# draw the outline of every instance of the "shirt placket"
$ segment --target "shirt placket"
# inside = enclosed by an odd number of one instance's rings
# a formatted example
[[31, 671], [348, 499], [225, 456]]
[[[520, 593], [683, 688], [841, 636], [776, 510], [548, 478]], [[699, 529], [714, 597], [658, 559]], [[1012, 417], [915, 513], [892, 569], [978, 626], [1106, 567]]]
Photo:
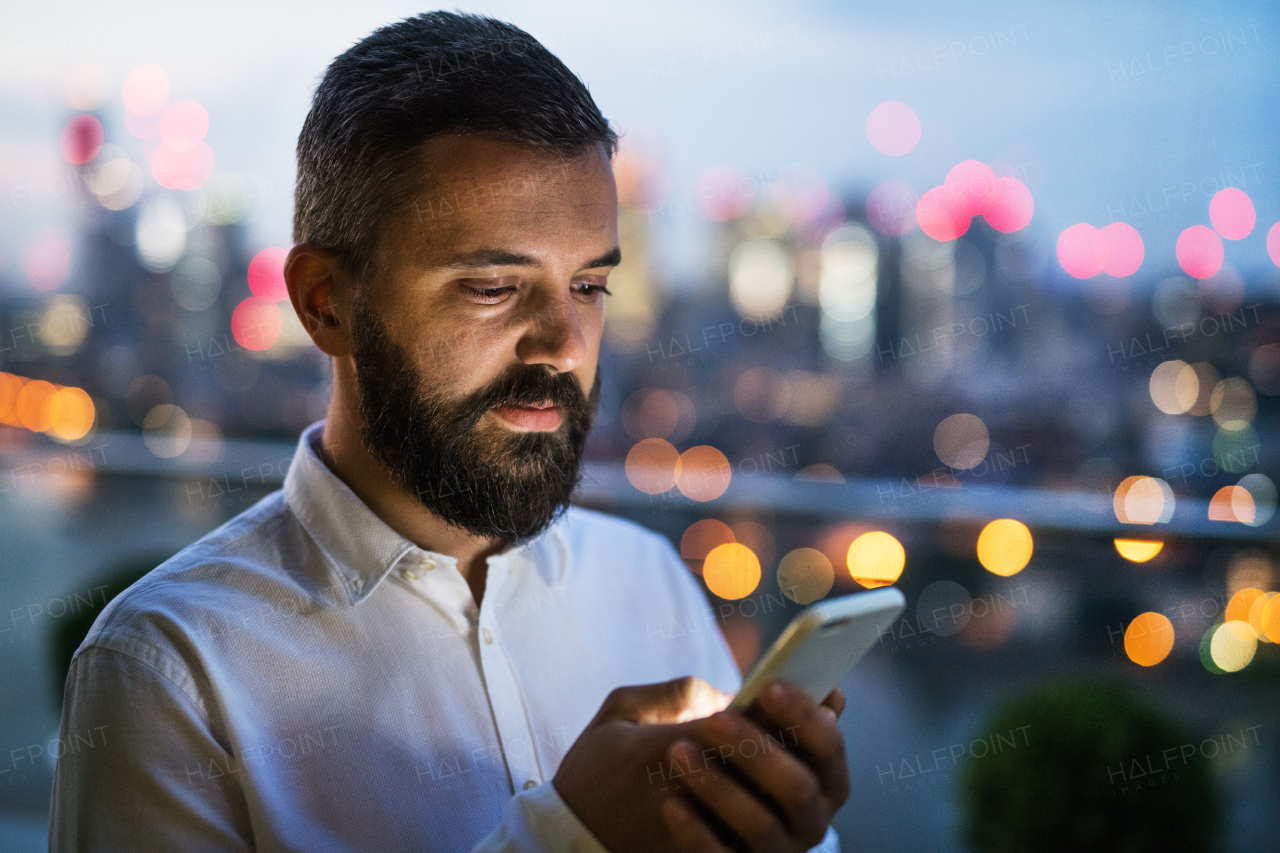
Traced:
[[478, 641], [482, 667], [513, 791], [530, 789], [543, 781], [543, 774], [534, 746], [534, 739], [522, 694], [515, 676], [515, 669], [507, 650], [495, 612], [500, 609], [497, 604], [502, 601], [513, 566], [513, 556], [490, 558], [484, 602], [480, 608]]

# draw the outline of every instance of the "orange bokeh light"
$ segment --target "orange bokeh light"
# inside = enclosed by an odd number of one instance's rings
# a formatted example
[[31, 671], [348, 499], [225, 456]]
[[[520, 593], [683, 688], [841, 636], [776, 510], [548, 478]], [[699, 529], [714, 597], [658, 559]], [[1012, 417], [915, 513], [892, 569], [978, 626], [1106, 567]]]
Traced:
[[1256, 513], [1256, 507], [1252, 496], [1248, 490], [1238, 485], [1221, 487], [1211, 499], [1208, 509], [1208, 519], [1213, 521], [1241, 522], [1247, 524], [1253, 523]]
[[724, 494], [731, 481], [732, 469], [727, 459], [721, 451], [709, 445], [700, 445], [689, 449], [680, 455], [675, 465], [675, 483], [681, 493], [693, 500], [702, 502], [712, 500]]
[[680, 549], [681, 556], [692, 571], [701, 575], [708, 554], [718, 546], [735, 542], [736, 538], [731, 528], [723, 522], [713, 518], [696, 521], [688, 527], [681, 538]]
[[708, 554], [704, 563], [703, 576], [708, 588], [720, 598], [731, 600], [740, 599], [748, 595], [757, 588], [761, 575], [761, 567], [758, 559], [752, 551], [744, 545], [735, 542], [719, 545]]
[[1125, 651], [1132, 661], [1144, 667], [1158, 664], [1166, 658], [1172, 649], [1175, 637], [1174, 629], [1169, 619], [1160, 613], [1146, 612], [1135, 617], [1125, 631], [1124, 642]]
[[849, 547], [846, 562], [852, 578], [861, 585], [869, 589], [894, 583], [901, 575], [905, 565], [905, 550], [898, 540], [889, 533], [881, 531], [873, 531], [859, 536]]
[[648, 438], [642, 440], [632, 447], [625, 460], [625, 469], [628, 480], [639, 491], [652, 495], [665, 493], [676, 485], [675, 474], [680, 455], [678, 450], [666, 440], [658, 438]]

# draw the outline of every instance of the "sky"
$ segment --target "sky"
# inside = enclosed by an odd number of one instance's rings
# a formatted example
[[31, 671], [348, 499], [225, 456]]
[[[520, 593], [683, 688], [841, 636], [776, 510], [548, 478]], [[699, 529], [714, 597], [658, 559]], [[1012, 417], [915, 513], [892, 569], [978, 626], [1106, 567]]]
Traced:
[[[509, 20], [537, 36], [587, 83], [606, 116], [635, 144], [657, 153], [670, 177], [673, 201], [657, 215], [663, 267], [672, 279], [697, 279], [710, 262], [706, 224], [678, 205], [709, 167], [732, 166], [764, 184], [794, 165], [812, 169], [841, 194], [863, 193], [885, 179], [904, 180], [920, 192], [941, 183], [950, 167], [967, 158], [1000, 165], [1030, 186], [1037, 206], [1029, 233], [1050, 245], [1070, 224], [1128, 222], [1142, 234], [1147, 254], [1140, 278], [1176, 271], [1173, 242], [1185, 227], [1209, 223], [1208, 200], [1223, 185], [1243, 188], [1255, 203], [1258, 225], [1248, 237], [1226, 244], [1226, 259], [1249, 278], [1276, 278], [1265, 248], [1267, 228], [1280, 220], [1280, 116], [1273, 103], [1280, 86], [1280, 8], [1268, 3], [986, 3], [962, 10], [951, 3], [789, 3], [665, 2], [585, 4], [540, 2], [463, 3], [460, 8]], [[132, 68], [152, 62], [169, 72], [172, 99], [195, 98], [208, 108], [216, 169], [241, 173], [255, 186], [250, 243], [288, 246], [292, 202], [293, 148], [315, 84], [330, 59], [376, 27], [424, 9], [394, 0], [348, 3], [255, 3], [233, 0], [217, 4], [167, 2], [30, 4], [4, 13], [0, 47], [0, 270], [11, 269], [33, 231], [75, 215], [58, 179], [70, 168], [58, 157], [57, 134], [72, 113], [62, 94], [87, 61], [103, 67], [109, 91], [101, 109], [109, 141], [123, 136], [120, 84]], [[908, 103], [921, 119], [922, 141], [907, 155], [892, 158], [873, 149], [864, 130], [869, 111], [886, 99]]]

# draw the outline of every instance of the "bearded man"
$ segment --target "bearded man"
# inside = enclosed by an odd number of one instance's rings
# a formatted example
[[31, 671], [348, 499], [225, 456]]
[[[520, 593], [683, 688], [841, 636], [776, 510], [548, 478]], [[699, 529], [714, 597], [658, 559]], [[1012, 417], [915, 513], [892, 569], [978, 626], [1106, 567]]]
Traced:
[[[334, 370], [327, 419], [303, 432], [283, 488], [162, 565], [109, 604], [77, 653], [67, 682], [62, 738], [100, 729], [104, 743], [59, 757], [51, 822], [52, 851], [564, 851], [837, 849], [829, 819], [849, 793], [836, 691], [819, 705], [785, 682], [766, 692], [750, 718], [724, 709], [740, 678], [698, 586], [666, 540], [630, 523], [569, 505], [599, 393], [598, 364], [609, 273], [619, 262], [616, 189], [609, 161], [618, 141], [582, 83], [532, 37], [510, 25], [476, 16], [432, 12], [380, 29], [336, 59], [321, 81], [299, 139], [294, 243], [284, 268], [293, 307]], [[652, 630], [673, 620], [706, 628], [674, 639]]]

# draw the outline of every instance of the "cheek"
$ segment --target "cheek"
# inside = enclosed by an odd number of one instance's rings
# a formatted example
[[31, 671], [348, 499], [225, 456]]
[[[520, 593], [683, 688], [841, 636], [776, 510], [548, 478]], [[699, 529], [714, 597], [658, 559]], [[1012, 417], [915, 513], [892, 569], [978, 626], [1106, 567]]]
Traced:
[[513, 348], [509, 334], [503, 324], [462, 323], [449, 327], [435, 326], [419, 335], [415, 350], [419, 371], [430, 381], [462, 390], [480, 386], [489, 378], [487, 366], [503, 367], [509, 359], [507, 352]]

